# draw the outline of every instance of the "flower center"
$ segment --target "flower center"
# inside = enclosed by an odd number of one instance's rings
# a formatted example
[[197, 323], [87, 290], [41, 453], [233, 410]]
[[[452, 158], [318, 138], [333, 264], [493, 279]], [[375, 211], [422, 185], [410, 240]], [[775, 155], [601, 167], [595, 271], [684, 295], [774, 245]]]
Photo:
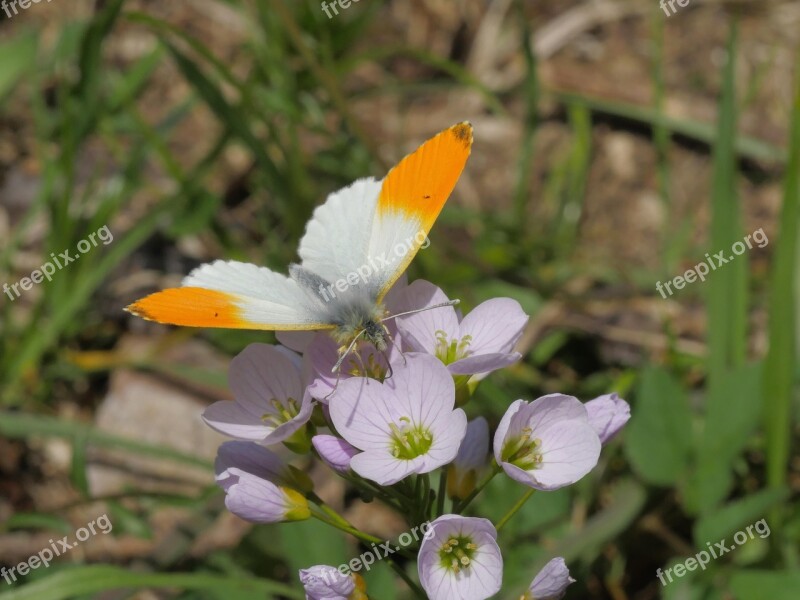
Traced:
[[273, 397], [269, 402], [273, 408], [273, 410], [262, 415], [261, 420], [265, 423], [276, 428], [281, 425], [291, 420], [299, 414], [299, 407], [297, 402], [294, 398], [289, 398], [282, 402]]
[[344, 371], [353, 377], [368, 377], [382, 382], [386, 373], [385, 366], [378, 361], [374, 353], [370, 353], [365, 364], [360, 355], [353, 354], [348, 359], [349, 368]]
[[408, 417], [400, 417], [400, 425], [391, 422], [389, 426], [391, 430], [392, 454], [395, 458], [406, 460], [410, 460], [418, 457], [428, 452], [432, 444], [432, 435], [430, 431], [422, 426], [413, 424]]
[[466, 357], [469, 353], [469, 346], [472, 340], [472, 335], [466, 335], [460, 339], [454, 338], [449, 341], [446, 332], [438, 329], [435, 333], [437, 341], [435, 352], [436, 357], [440, 359], [446, 365]]
[[532, 435], [532, 428], [526, 427], [520, 437], [509, 440], [504, 447], [501, 456], [503, 462], [507, 462], [519, 467], [524, 470], [530, 470], [540, 468], [543, 461], [543, 456], [541, 451], [542, 441], [538, 438], [531, 439]]
[[460, 535], [452, 537], [439, 548], [439, 556], [441, 564], [444, 568], [457, 574], [463, 569], [469, 568], [478, 547], [470, 537]]

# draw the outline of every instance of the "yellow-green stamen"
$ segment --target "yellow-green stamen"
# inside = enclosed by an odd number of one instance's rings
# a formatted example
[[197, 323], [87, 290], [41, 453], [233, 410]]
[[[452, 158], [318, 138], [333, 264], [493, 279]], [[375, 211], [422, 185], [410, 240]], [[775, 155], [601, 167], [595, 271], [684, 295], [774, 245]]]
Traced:
[[469, 355], [469, 346], [472, 340], [472, 336], [466, 335], [459, 339], [455, 338], [449, 340], [446, 332], [438, 329], [435, 333], [437, 341], [435, 351], [435, 355], [445, 364], [451, 364]]
[[414, 424], [408, 417], [400, 417], [400, 424], [390, 423], [392, 447], [391, 450], [393, 456], [400, 459], [409, 460], [416, 458], [428, 452], [432, 444], [433, 437], [430, 431], [423, 426]]
[[262, 414], [261, 420], [265, 423], [275, 428], [295, 418], [299, 412], [300, 408], [296, 400], [289, 398], [286, 401], [282, 402], [275, 398], [269, 400], [275, 412]]
[[443, 567], [457, 574], [463, 569], [468, 569], [478, 548], [469, 536], [458, 536], [452, 537], [440, 547], [439, 552], [440, 562]]
[[541, 451], [542, 441], [538, 438], [531, 439], [532, 435], [532, 429], [525, 427], [523, 431], [522, 435], [507, 442], [503, 449], [501, 457], [503, 462], [507, 462], [519, 467], [524, 470], [533, 470], [541, 467], [543, 460], [543, 456]]

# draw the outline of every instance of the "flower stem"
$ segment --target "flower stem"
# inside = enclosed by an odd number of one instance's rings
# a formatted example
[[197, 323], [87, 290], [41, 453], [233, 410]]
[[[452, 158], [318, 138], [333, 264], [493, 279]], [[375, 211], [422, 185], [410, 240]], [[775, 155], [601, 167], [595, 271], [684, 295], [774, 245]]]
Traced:
[[329, 513], [322, 514], [312, 511], [311, 515], [322, 522], [351, 535], [364, 542], [373, 543], [379, 543], [383, 541], [378, 538], [365, 533], [359, 530], [345, 521], [343, 522], [325, 517]]
[[445, 466], [440, 473], [440, 478], [437, 496], [437, 507], [435, 515], [437, 517], [441, 516], [444, 512], [444, 505], [445, 501], [448, 470], [448, 466]]
[[373, 543], [371, 542], [379, 543], [384, 541], [376, 537], [361, 531], [355, 527], [314, 493], [312, 492], [308, 495], [308, 499], [318, 506], [322, 513], [322, 515], [312, 512], [312, 515], [326, 523], [346, 532], [363, 541]]
[[[322, 522], [342, 531], [349, 534], [365, 543], [371, 543], [382, 544], [384, 540], [364, 532], [354, 526], [312, 492], [308, 498], [318, 506], [321, 512], [311, 511], [311, 515]], [[408, 558], [413, 558], [415, 557], [402, 547], [395, 550], [400, 554]]]
[[355, 487], [365, 493], [373, 495], [385, 503], [399, 512], [403, 512], [402, 504], [406, 499], [399, 491], [388, 487], [382, 488], [368, 480], [354, 477], [344, 474], [340, 475]]
[[399, 564], [392, 560], [387, 558], [386, 560], [391, 568], [403, 579], [417, 597], [423, 600], [426, 600], [427, 598], [420, 586], [415, 582], [411, 578]]
[[518, 512], [531, 496], [535, 493], [536, 489], [532, 488], [527, 491], [503, 517], [499, 521], [496, 526], [496, 530], [498, 531]]
[[431, 485], [429, 472], [423, 475], [423, 491], [421, 501], [422, 512], [420, 521], [426, 521], [429, 519], [430, 505], [431, 498], [430, 497]]

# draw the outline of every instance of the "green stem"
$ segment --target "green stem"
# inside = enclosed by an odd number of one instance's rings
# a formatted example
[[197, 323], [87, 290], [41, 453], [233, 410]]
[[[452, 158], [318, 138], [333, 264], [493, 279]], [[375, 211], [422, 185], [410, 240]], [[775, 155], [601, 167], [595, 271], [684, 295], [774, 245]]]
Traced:
[[437, 517], [441, 516], [444, 512], [444, 507], [446, 492], [446, 488], [448, 472], [448, 466], [445, 466], [442, 470], [440, 474], [440, 479], [438, 488], [437, 499], [437, 508], [435, 516]]
[[[311, 515], [322, 522], [351, 535], [356, 538], [364, 542], [380, 544], [385, 541], [360, 530], [353, 525], [324, 502], [312, 492], [308, 495], [308, 499], [318, 506], [321, 512], [312, 511]], [[406, 557], [411, 559], [416, 558], [403, 548], [398, 548], [396, 551]]]
[[386, 560], [391, 568], [403, 579], [417, 597], [423, 600], [427, 600], [427, 597], [419, 585], [415, 582], [411, 578], [400, 565], [392, 560], [387, 558]]
[[326, 516], [317, 512], [312, 511], [311, 515], [324, 523], [351, 535], [364, 542], [373, 543], [382, 543], [383, 541], [376, 537], [365, 533], [359, 530], [351, 525], [336, 521], [326, 518]]
[[428, 520], [429, 515], [431, 498], [430, 497], [431, 485], [429, 472], [423, 475], [423, 491], [421, 499], [421, 504], [422, 512], [420, 522]]
[[383, 488], [367, 480], [353, 477], [345, 474], [340, 474], [344, 479], [361, 491], [375, 496], [388, 505], [399, 512], [404, 512], [403, 503], [408, 500], [399, 490], [395, 490], [389, 487]]
[[527, 491], [505, 515], [499, 521], [496, 526], [496, 530], [499, 532], [504, 525], [518, 512], [531, 496], [535, 493], [536, 489], [532, 488]]
[[349, 522], [340, 515], [332, 508], [328, 505], [317, 495], [313, 492], [310, 492], [307, 497], [310, 500], [320, 508], [322, 512], [335, 521], [346, 526], [350, 526]]

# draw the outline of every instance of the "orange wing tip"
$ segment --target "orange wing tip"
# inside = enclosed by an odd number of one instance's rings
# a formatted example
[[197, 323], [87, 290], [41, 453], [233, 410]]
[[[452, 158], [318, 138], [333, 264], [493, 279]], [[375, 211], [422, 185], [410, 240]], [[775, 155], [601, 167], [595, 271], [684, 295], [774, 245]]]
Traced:
[[453, 190], [465, 166], [470, 153], [473, 140], [473, 126], [465, 120], [446, 129], [424, 143], [415, 151], [404, 158], [389, 172], [384, 180], [378, 202], [378, 210], [381, 215], [392, 214], [399, 214], [420, 223], [420, 228], [427, 233]]
[[171, 288], [149, 295], [126, 307], [125, 311], [146, 320], [166, 324], [195, 327], [243, 328], [249, 324], [242, 318], [240, 309], [236, 304], [236, 296], [222, 292], [194, 287]]

